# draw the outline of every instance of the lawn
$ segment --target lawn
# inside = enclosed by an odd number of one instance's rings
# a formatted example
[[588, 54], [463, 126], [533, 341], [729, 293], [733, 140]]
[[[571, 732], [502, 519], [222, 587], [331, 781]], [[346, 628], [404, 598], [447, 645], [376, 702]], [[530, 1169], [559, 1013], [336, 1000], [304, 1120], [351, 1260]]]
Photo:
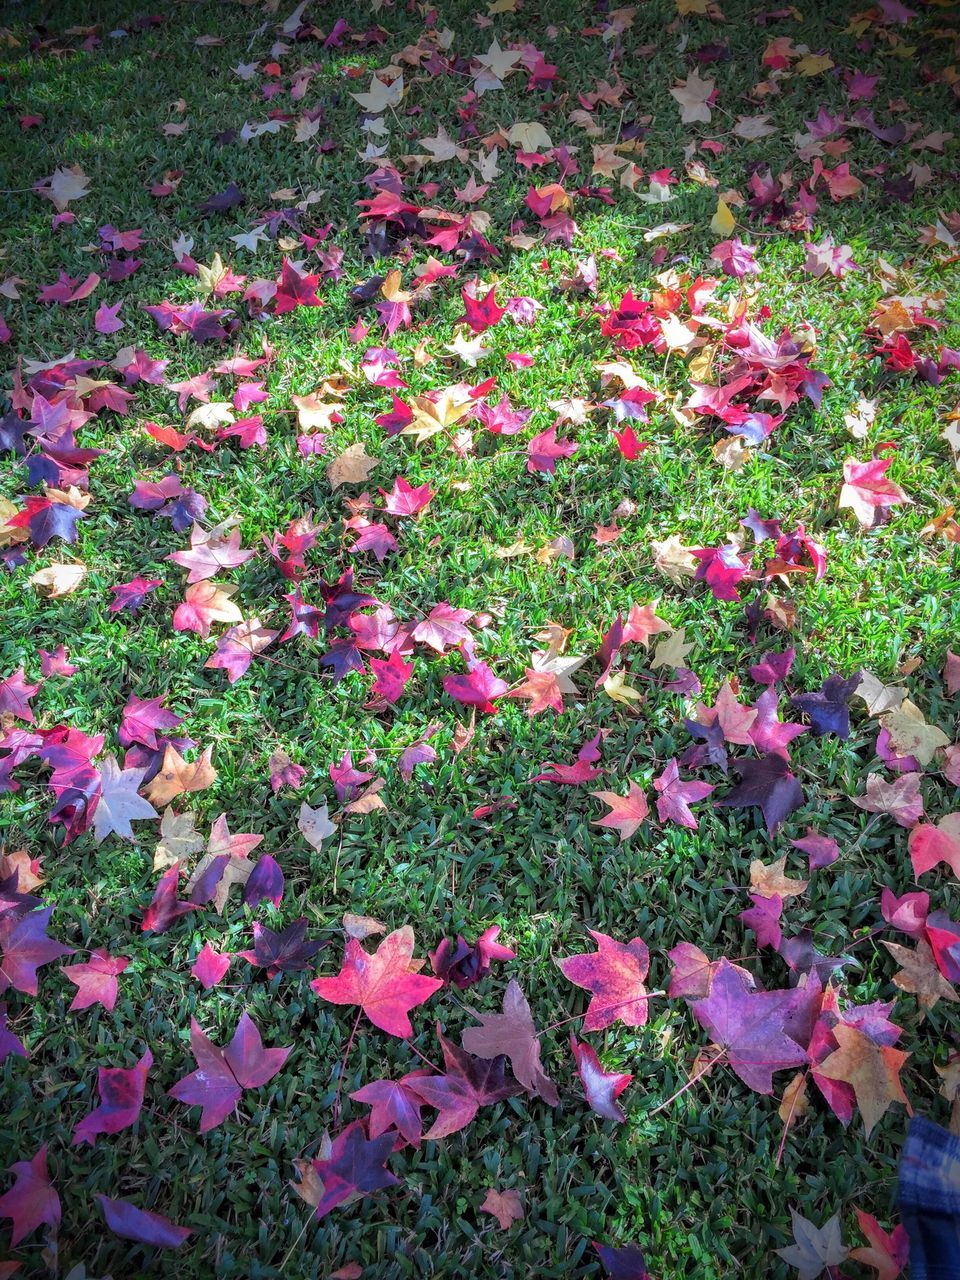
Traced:
[[[733, 0], [649, 0], [632, 7], [518, 0], [473, 5], [182, 3], [158, 7], [23, 2], [0, 13], [3, 64], [0, 490], [0, 966], [1, 1117], [0, 1275], [314, 1277], [740, 1277], [897, 1276], [903, 1257], [894, 1229], [897, 1161], [911, 1110], [948, 1125], [960, 1083], [959, 700], [958, 479], [958, 11], [944, 3], [770, 7]], [[188, 1086], [200, 1034], [225, 1047], [247, 1013], [274, 1057], [244, 1045]], [[589, 986], [591, 931], [616, 939], [614, 967]], [[82, 1128], [115, 1067], [113, 1111]], [[795, 1212], [817, 1228], [810, 1246], [794, 1241]], [[474, 943], [494, 926], [509, 957]]]

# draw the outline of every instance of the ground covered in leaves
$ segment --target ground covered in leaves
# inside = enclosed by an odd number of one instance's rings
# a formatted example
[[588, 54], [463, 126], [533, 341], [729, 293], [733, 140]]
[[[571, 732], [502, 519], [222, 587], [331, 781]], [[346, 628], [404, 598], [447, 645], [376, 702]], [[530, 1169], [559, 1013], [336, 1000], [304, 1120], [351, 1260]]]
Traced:
[[5, 367], [0, 504], [0, 967], [2, 1275], [130, 1276], [173, 1265], [183, 1277], [645, 1276], [897, 1277], [907, 1255], [894, 1201], [897, 1157], [911, 1108], [948, 1125], [960, 1085], [958, 1054], [960, 783], [956, 487], [958, 370], [956, 140], [960, 23], [950, 2], [767, 8], [734, 0], [366, 6], [314, 2], [287, 13], [274, 4], [107, 5], [9, 6], [0, 33], [5, 69], [0, 340]]

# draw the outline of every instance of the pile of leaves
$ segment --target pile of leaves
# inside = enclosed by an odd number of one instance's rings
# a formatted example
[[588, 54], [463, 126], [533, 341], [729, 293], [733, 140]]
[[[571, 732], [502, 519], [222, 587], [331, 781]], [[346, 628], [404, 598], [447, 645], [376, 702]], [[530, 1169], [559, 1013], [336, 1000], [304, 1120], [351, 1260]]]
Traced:
[[[611, 1275], [700, 1275], [899, 1276], [909, 1255], [892, 1197], [896, 1155], [914, 1108], [960, 1129], [960, 900], [960, 675], [955, 508], [960, 350], [951, 310], [960, 215], [939, 205], [951, 192], [959, 30], [950, 6], [879, 5], [827, 17], [693, 0], [531, 11], [518, 0], [495, 0], [485, 11], [207, 5], [99, 26], [20, 13], [3, 35], [17, 107], [4, 126], [30, 169], [0, 272], [0, 343], [10, 357], [1, 427], [0, 580], [10, 624], [0, 646], [0, 1055], [7, 1114], [1, 1274], [128, 1275], [174, 1250], [186, 1276]], [[40, 104], [59, 92], [119, 130], [118, 105], [95, 80], [128, 64], [157, 79], [114, 157]]]

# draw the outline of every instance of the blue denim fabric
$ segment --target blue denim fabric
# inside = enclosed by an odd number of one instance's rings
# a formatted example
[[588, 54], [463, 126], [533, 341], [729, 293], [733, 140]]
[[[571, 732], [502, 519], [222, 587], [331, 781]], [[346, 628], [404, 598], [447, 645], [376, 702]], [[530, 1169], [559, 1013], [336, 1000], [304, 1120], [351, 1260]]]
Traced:
[[915, 1280], [960, 1280], [960, 1139], [927, 1119], [915, 1116], [911, 1121], [907, 1138], [901, 1153], [899, 1168], [898, 1202], [902, 1220], [910, 1239], [910, 1276]]

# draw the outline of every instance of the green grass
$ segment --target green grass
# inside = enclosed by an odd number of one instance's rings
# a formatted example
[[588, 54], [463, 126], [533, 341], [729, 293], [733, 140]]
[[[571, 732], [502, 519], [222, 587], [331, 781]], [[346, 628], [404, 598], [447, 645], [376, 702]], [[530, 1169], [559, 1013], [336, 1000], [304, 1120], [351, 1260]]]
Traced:
[[[920, 530], [957, 498], [956, 472], [940, 430], [957, 397], [955, 372], [938, 388], [882, 371], [862, 333], [882, 292], [881, 259], [899, 267], [902, 293], [945, 291], [944, 328], [919, 340], [928, 353], [960, 342], [956, 268], [944, 247], [922, 248], [919, 231], [956, 202], [956, 155], [891, 149], [857, 129], [844, 159], [867, 185], [861, 198], [832, 204], [821, 185], [813, 235], [790, 236], [739, 210], [738, 234], [759, 246], [755, 306], [769, 305], [766, 333], [812, 324], [828, 386], [820, 410], [801, 404], [736, 475], [714, 461], [711, 425], [680, 426], [663, 404], [651, 410], [650, 450], [629, 464], [612, 448], [605, 410], [562, 432], [581, 446], [550, 478], [525, 472], [525, 439], [552, 424], [557, 397], [604, 399], [594, 362], [613, 357], [588, 299], [558, 293], [557, 280], [591, 252], [598, 254], [601, 299], [615, 304], [627, 287], [647, 297], [659, 269], [709, 273], [715, 193], [684, 174], [690, 139], [721, 139], [723, 154], [696, 153], [724, 189], [746, 190], [753, 166], [810, 176], [792, 141], [821, 106], [850, 113], [839, 74], [788, 78], [759, 106], [748, 102], [767, 42], [780, 34], [884, 79], [872, 107], [885, 125], [897, 97], [924, 132], [952, 128], [956, 102], [939, 72], [951, 61], [950, 10], [935, 9], [901, 34], [918, 52], [902, 58], [885, 40], [859, 50], [844, 7], [758, 25], [754, 5], [724, 0], [725, 23], [677, 15], [665, 0], [640, 5], [620, 47], [585, 32], [603, 18], [588, 5], [533, 3], [478, 27], [473, 6], [453, 0], [439, 16], [462, 56], [529, 39], [560, 69], [558, 88], [527, 94], [522, 73], [476, 103], [478, 135], [533, 119], [576, 150], [581, 173], [566, 184], [611, 185], [613, 204], [577, 196], [575, 244], [512, 252], [504, 242], [529, 186], [555, 180], [555, 167], [526, 173], [501, 149], [501, 174], [481, 202], [503, 257], [461, 267], [391, 340], [373, 323], [366, 344], [351, 344], [349, 289], [385, 265], [363, 260], [354, 202], [370, 194], [355, 91], [425, 28], [419, 10], [346, 4], [341, 13], [357, 30], [382, 23], [383, 46], [294, 44], [277, 56], [285, 74], [317, 64], [304, 101], [266, 100], [231, 68], [269, 56], [280, 14], [204, 3], [168, 7], [163, 26], [111, 38], [139, 8], [103, 5], [97, 47], [29, 27], [89, 23], [86, 5], [9, 5], [0, 19], [21, 43], [4, 48], [3, 193], [0, 276], [21, 277], [20, 301], [0, 300], [13, 337], [3, 352], [45, 362], [68, 352], [108, 360], [127, 343], [169, 360], [168, 379], [186, 379], [235, 351], [160, 335], [139, 304], [198, 297], [197, 282], [173, 270], [170, 240], [188, 234], [200, 263], [217, 253], [250, 278], [279, 273], [280, 247], [237, 253], [227, 237], [248, 229], [278, 188], [324, 191], [303, 229], [333, 223], [330, 240], [345, 249], [343, 280], [322, 287], [323, 308], [243, 322], [235, 350], [253, 356], [269, 340], [267, 448], [181, 454], [181, 477], [209, 500], [208, 521], [238, 517], [245, 548], [310, 510], [323, 528], [310, 565], [328, 581], [353, 564], [360, 584], [410, 619], [442, 600], [491, 615], [477, 649], [507, 681], [518, 681], [546, 621], [571, 627], [570, 653], [592, 654], [619, 610], [659, 596], [661, 616], [686, 631], [706, 702], [732, 674], [756, 697], [746, 670], [762, 651], [796, 643], [795, 692], [862, 665], [889, 682], [906, 663], [911, 697], [954, 738], [959, 708], [938, 678], [947, 647], [958, 640], [957, 546]], [[58, 939], [131, 957], [115, 1012], [65, 1013], [74, 989], [50, 966], [35, 1000], [11, 993], [10, 1020], [32, 1055], [4, 1063], [0, 1148], [12, 1163], [46, 1142], [63, 1205], [60, 1262], [122, 1277], [156, 1272], [150, 1253], [99, 1231], [94, 1193], [125, 1196], [195, 1229], [174, 1265], [184, 1277], [322, 1277], [353, 1261], [370, 1277], [597, 1276], [591, 1243], [641, 1243], [654, 1276], [784, 1277], [791, 1205], [819, 1224], [837, 1211], [856, 1245], [855, 1205], [890, 1223], [904, 1111], [893, 1108], [866, 1142], [859, 1116], [846, 1132], [820, 1099], [781, 1146], [777, 1106], [719, 1070], [657, 1113], [687, 1078], [706, 1036], [681, 1000], [654, 1000], [648, 1027], [588, 1036], [608, 1070], [632, 1071], [625, 1124], [614, 1130], [586, 1107], [561, 1028], [544, 1036], [544, 1060], [563, 1092], [556, 1111], [522, 1098], [483, 1111], [465, 1132], [392, 1158], [402, 1185], [337, 1211], [317, 1225], [289, 1185], [296, 1157], [316, 1155], [323, 1135], [366, 1113], [345, 1096], [368, 1080], [420, 1066], [409, 1046], [362, 1026], [340, 1076], [353, 1014], [317, 1001], [304, 974], [269, 981], [236, 960], [222, 987], [203, 994], [188, 969], [204, 940], [231, 952], [250, 946], [250, 912], [197, 913], [158, 938], [139, 933], [139, 910], [153, 892], [156, 824], [140, 824], [134, 844], [83, 837], [63, 848], [42, 773], [25, 769], [23, 789], [0, 799], [0, 837], [41, 857]], [[800, 738], [792, 755], [809, 800], [771, 842], [754, 811], [701, 808], [698, 832], [649, 823], [626, 845], [591, 823], [601, 812], [586, 790], [528, 783], [545, 760], [568, 760], [602, 728], [605, 789], [645, 784], [689, 744], [683, 699], [655, 685], [635, 712], [593, 691], [596, 663], [579, 673], [582, 696], [535, 720], [506, 698], [459, 756], [450, 747], [462, 711], [442, 693], [441, 679], [459, 660], [417, 657], [415, 677], [393, 712], [367, 711], [369, 675], [331, 683], [309, 641], [268, 651], [236, 685], [202, 666], [213, 645], [170, 628], [183, 576], [163, 559], [188, 540], [127, 505], [136, 477], [159, 479], [171, 464], [139, 427], [149, 420], [183, 426], [173, 392], [142, 383], [128, 418], [103, 412], [79, 436], [106, 453], [91, 466], [91, 504], [75, 548], [55, 543], [0, 579], [0, 677], [65, 642], [78, 673], [46, 682], [34, 702], [40, 724], [105, 733], [111, 751], [126, 697], [164, 695], [195, 741], [213, 745], [218, 783], [190, 800], [201, 828], [225, 811], [233, 830], [261, 832], [287, 878], [287, 896], [269, 924], [304, 916], [332, 945], [319, 956], [321, 972], [336, 972], [344, 910], [416, 927], [420, 955], [441, 938], [499, 923], [519, 958], [460, 999], [445, 992], [414, 1015], [416, 1048], [436, 1059], [435, 1018], [455, 1037], [470, 1021], [466, 1006], [498, 1009], [508, 972], [518, 978], [542, 1027], [583, 1010], [551, 958], [586, 949], [586, 926], [650, 944], [653, 990], [668, 985], [667, 951], [682, 939], [748, 962], [765, 986], [785, 986], [788, 971], [740, 925], [751, 858], [776, 859], [810, 822], [839, 841], [843, 856], [784, 909], [789, 932], [810, 926], [819, 949], [837, 954], [878, 921], [880, 888], [911, 888], [906, 832], [851, 805], [874, 761], [875, 724], [857, 714], [849, 742]], [[347, 551], [342, 490], [331, 493], [320, 458], [299, 457], [290, 402], [382, 342], [397, 349], [412, 393], [489, 376], [534, 416], [522, 436], [498, 440], [478, 430], [476, 453], [460, 459], [438, 438], [418, 449], [374, 424], [391, 397], [357, 375], [329, 452], [361, 440], [380, 462], [367, 487], [428, 481], [437, 496], [383, 566]], [[798, 628], [749, 640], [742, 606], [715, 601], [700, 583], [675, 586], [654, 569], [651, 541], [676, 534], [689, 546], [715, 545], [752, 507], [790, 527], [800, 519], [829, 552], [823, 582], [792, 581]], [[246, 1007], [270, 1043], [296, 1046], [283, 1071], [221, 1127], [199, 1138], [195, 1115], [164, 1095], [189, 1068], [190, 1015], [221, 1041]], [[890, 956], [871, 939], [842, 978], [850, 1001], [892, 1000], [910, 1058], [903, 1079], [916, 1110], [946, 1121], [937, 1074], [960, 1024], [943, 1002], [927, 1015], [893, 986]], [[568, 117], [580, 93], [612, 75], [611, 54], [627, 86], [623, 110], [598, 109], [603, 143], [635, 117], [651, 117], [638, 164], [679, 177], [671, 203], [651, 206], [591, 170], [591, 141]], [[334, 802], [327, 770], [346, 751], [375, 753], [388, 811], [352, 819], [316, 854], [297, 835], [299, 803]], [[444, 355], [471, 276], [543, 304], [532, 328], [502, 324], [484, 335], [494, 354], [475, 371]], [[71, 1150], [69, 1133], [94, 1103], [97, 1066], [133, 1064], [147, 1042], [156, 1057], [136, 1129]], [[396, 161], [443, 125], [454, 135], [470, 80], [464, 62], [452, 78], [407, 68], [408, 96], [389, 120], [388, 154]], [[869, 534], [837, 507], [843, 461], [890, 440], [898, 446], [891, 474], [915, 500]], [[144, 229], [141, 271], [65, 309], [33, 301], [61, 268], [83, 277], [101, 261], [86, 249], [103, 223]], [[682, 126], [669, 88], [691, 70], [690, 49], [725, 40], [732, 57], [701, 69], [718, 83], [712, 124]], [[323, 105], [332, 153], [281, 134], [219, 146], [220, 131]], [[243, 612], [277, 626], [287, 588], [264, 554], [231, 574]], [[29, 190], [59, 164], [80, 164], [92, 181], [71, 225], [50, 233], [52, 206]], [[803, 273], [803, 242], [829, 232], [863, 267], [840, 283]], [[77, 594], [45, 603], [26, 580], [36, 568], [76, 557], [89, 571]], [[138, 573], [164, 580], [135, 618], [108, 613], [109, 587]], [[637, 352], [633, 363], [669, 398], [689, 393], [685, 361]], [[527, 1217], [505, 1234], [478, 1208], [489, 1186], [520, 1190]], [[451, 209], [469, 170], [458, 162], [426, 165], [407, 183], [438, 182], [434, 204]], [[917, 158], [934, 172], [908, 205], [882, 198], [881, 165], [896, 178]], [[393, 761], [433, 723], [438, 762], [404, 785]], [[499, 559], [493, 552], [520, 539], [536, 549], [561, 534], [574, 540], [576, 560]], [[266, 760], [280, 746], [308, 771], [301, 789], [271, 794]], [[842, 417], [861, 395], [878, 399], [877, 419], [864, 442], [851, 439]], [[245, 208], [205, 218], [197, 204], [233, 180], [247, 195]], [[753, 144], [729, 134], [736, 116], [764, 110], [779, 132]], [[124, 331], [107, 338], [92, 330], [97, 302], [123, 300]], [[923, 878], [934, 907], [960, 911], [957, 888], [941, 870]], [[923, 785], [929, 814], [953, 809], [956, 795], [934, 772]], [[625, 499], [636, 505], [612, 547], [591, 538]], [[11, 1252], [27, 1275], [43, 1275], [39, 1233]], [[169, 169], [184, 171], [174, 197], [155, 201], [146, 190]], [[648, 244], [641, 233], [668, 219], [690, 229]], [[12, 459], [0, 495], [20, 496], [24, 478]], [[515, 349], [536, 355], [532, 369], [515, 369], [502, 358]], [[472, 812], [505, 796], [516, 806], [477, 820]], [[418, 370], [411, 357], [422, 339], [437, 358]], [[185, 117], [188, 132], [168, 139], [160, 126]], [[312, 6], [326, 30], [342, 9]], [[22, 114], [43, 115], [41, 127], [22, 133]]]

